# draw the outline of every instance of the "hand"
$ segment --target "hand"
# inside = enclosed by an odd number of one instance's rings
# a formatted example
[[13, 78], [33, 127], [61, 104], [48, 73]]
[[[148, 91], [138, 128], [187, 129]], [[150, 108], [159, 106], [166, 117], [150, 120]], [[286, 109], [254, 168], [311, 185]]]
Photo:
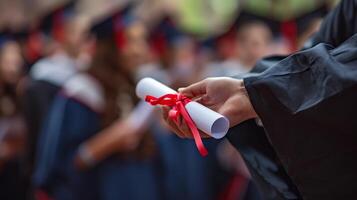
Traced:
[[[181, 116], [179, 116], [177, 124], [173, 120], [169, 119], [168, 115], [171, 108], [168, 106], [162, 106], [162, 115], [165, 123], [170, 130], [176, 133], [176, 135], [180, 137], [181, 138], [191, 138], [192, 136], [190, 129]], [[199, 130], [198, 130], [202, 138], [207, 138], [212, 137], [205, 133]]]
[[80, 150], [75, 157], [74, 163], [77, 169], [83, 170], [103, 160], [114, 153], [118, 152], [125, 153], [133, 151], [137, 148], [141, 139], [142, 135], [132, 128], [127, 121], [119, 120], [118, 122], [107, 128], [102, 131], [92, 138], [86, 141], [81, 145]]
[[[191, 85], [185, 88], [180, 88], [178, 92], [200, 103], [213, 110], [218, 112], [228, 118], [230, 122], [231, 127], [236, 125], [248, 119], [258, 117], [252, 106], [247, 93], [244, 86], [243, 80], [236, 79], [230, 78], [207, 78], [207, 79]], [[180, 137], [192, 137], [192, 135], [187, 127], [186, 123], [180, 118], [178, 125], [171, 120], [168, 116], [168, 108], [164, 106], [163, 111], [163, 117], [171, 130], [176, 133]]]

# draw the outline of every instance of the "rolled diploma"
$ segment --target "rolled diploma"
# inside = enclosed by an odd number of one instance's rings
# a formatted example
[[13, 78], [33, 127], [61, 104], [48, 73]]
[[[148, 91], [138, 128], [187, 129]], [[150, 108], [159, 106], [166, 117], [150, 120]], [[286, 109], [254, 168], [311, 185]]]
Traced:
[[[219, 139], [225, 136], [229, 128], [229, 122], [227, 118], [220, 114], [196, 102], [192, 101], [185, 105], [185, 107], [191, 118], [194, 122], [196, 124], [197, 128], [201, 130], [214, 138]], [[151, 78], [144, 78], [139, 81], [136, 87], [136, 92], [137, 96], [144, 100], [147, 95], [153, 96], [157, 98], [162, 96], [166, 94], [176, 94], [177, 92], [170, 88], [155, 80]]]

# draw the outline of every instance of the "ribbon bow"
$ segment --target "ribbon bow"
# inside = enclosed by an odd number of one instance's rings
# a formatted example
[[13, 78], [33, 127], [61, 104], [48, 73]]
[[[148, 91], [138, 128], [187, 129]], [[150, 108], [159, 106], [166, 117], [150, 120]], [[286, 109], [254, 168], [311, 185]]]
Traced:
[[169, 106], [172, 108], [169, 112], [169, 118], [171, 118], [177, 125], [178, 123], [178, 117], [181, 115], [190, 129], [192, 134], [195, 141], [196, 146], [199, 152], [202, 156], [207, 156], [208, 152], [204, 145], [200, 136], [200, 134], [195, 124], [188, 113], [185, 107], [185, 105], [191, 101], [191, 100], [183, 95], [179, 94], [167, 94], [158, 98], [148, 95], [144, 100], [152, 105], [164, 105]]

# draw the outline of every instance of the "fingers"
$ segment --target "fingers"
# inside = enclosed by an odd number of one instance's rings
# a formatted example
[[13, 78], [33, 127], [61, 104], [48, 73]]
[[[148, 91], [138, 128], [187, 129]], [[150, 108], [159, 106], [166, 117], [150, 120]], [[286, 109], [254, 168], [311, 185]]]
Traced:
[[186, 123], [183, 117], [179, 117], [178, 122], [178, 126], [177, 126], [183, 135], [184, 138], [192, 138], [192, 135], [190, 129]]
[[177, 134], [176, 135], [180, 137], [180, 138], [184, 138], [185, 136], [185, 134], [180, 130], [175, 122], [169, 118], [168, 114], [170, 109], [170, 107], [166, 106], [162, 106], [162, 116], [169, 129], [173, 132]]
[[165, 119], [165, 122], [168, 117], [168, 114], [170, 110], [170, 107], [168, 106], [163, 106], [161, 107], [162, 111], [162, 118]]
[[[178, 129], [180, 130], [181, 134], [182, 137], [185, 138], [193, 138], [193, 137], [192, 133], [185, 120], [181, 117], [180, 117], [178, 126], [175, 124]], [[212, 137], [203, 132], [199, 130], [200, 136], [203, 138], [209, 138]]]
[[201, 138], [211, 138], [211, 136], [202, 131], [199, 130]]
[[170, 119], [166, 119], [166, 122], [171, 130], [172, 131], [178, 136], [181, 138], [185, 138], [186, 136], [187, 135], [183, 133], [180, 129], [175, 122]]
[[[174, 122], [173, 120], [168, 117], [168, 112], [169, 114], [170, 107], [164, 106], [162, 108], [162, 112], [163, 118], [171, 131], [173, 131], [178, 136], [181, 138], [191, 138], [193, 137], [190, 129], [183, 118], [180, 116], [178, 119], [178, 123]], [[200, 131], [200, 135], [204, 138], [206, 138], [210, 137], [210, 136]]]
[[181, 88], [177, 91], [183, 95], [187, 96], [189, 98], [194, 98], [199, 97], [205, 94], [206, 94], [206, 87], [207, 81], [205, 80], [198, 82], [189, 86], [184, 88]]
[[204, 95], [196, 99], [196, 103], [197, 102], [208, 107], [212, 106], [213, 104], [211, 101], [211, 100], [207, 94]]

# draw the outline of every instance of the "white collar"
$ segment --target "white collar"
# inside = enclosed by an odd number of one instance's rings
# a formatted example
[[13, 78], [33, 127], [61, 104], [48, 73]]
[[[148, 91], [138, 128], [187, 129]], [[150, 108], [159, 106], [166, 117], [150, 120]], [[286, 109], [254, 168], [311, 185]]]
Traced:
[[49, 57], [46, 57], [40, 60], [36, 63], [35, 63], [30, 71], [30, 75], [32, 79], [37, 80], [46, 81], [53, 84], [58, 86], [62, 86], [68, 79], [77, 73], [76, 62], [76, 61], [64, 53], [56, 53], [56, 54]]
[[81, 103], [85, 104], [86, 105], [95, 111], [99, 113], [103, 111], [105, 105], [104, 92], [102, 87], [97, 80], [88, 74], [84, 73], [81, 73], [76, 75], [70, 79], [65, 83], [63, 87], [63, 91], [66, 96], [77, 100]]

